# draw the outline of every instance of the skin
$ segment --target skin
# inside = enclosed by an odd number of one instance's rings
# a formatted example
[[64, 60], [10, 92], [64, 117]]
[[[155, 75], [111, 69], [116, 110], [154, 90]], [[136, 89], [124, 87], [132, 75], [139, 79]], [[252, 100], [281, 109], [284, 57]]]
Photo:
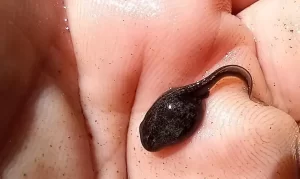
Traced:
[[140, 136], [141, 142], [144, 148], [149, 151], [154, 152], [171, 145], [177, 144], [178, 143], [194, 134], [194, 133], [198, 123], [203, 120], [204, 113], [203, 104], [203, 100], [209, 97], [210, 89], [221, 79], [227, 76], [234, 76], [240, 78], [246, 82], [249, 96], [251, 95], [252, 89], [252, 78], [249, 72], [242, 67], [233, 65], [227, 65], [216, 70], [212, 74], [198, 82], [181, 87], [170, 89], [157, 99], [147, 112], [139, 127]]
[[[299, 133], [297, 122], [300, 118], [299, 59], [299, 1], [266, 0], [241, 6], [246, 1], [200, 0], [156, 0], [147, 1], [115, 0], [100, 1], [64, 0], [67, 8], [63, 8], [62, 1], [36, 0], [0, 0], [0, 54], [1, 58], [0, 73], [0, 142], [1, 146], [0, 159], [0, 178], [6, 179], [17, 178], [43, 179], [64, 178], [80, 179], [93, 178], [109, 179], [180, 178], [188, 179], [203, 178], [237, 179], [242, 178], [284, 179], [297, 177], [296, 140]], [[154, 101], [171, 86], [179, 86], [192, 83], [220, 67], [229, 64], [233, 64], [245, 67], [253, 77], [253, 96], [268, 105], [263, 105], [252, 102], [249, 98], [242, 81], [235, 78], [221, 81], [211, 91], [210, 95], [206, 100], [206, 111], [200, 128], [187, 140], [160, 153], [149, 153], [141, 145], [138, 128], [145, 114]], [[231, 9], [240, 9], [232, 15]]]

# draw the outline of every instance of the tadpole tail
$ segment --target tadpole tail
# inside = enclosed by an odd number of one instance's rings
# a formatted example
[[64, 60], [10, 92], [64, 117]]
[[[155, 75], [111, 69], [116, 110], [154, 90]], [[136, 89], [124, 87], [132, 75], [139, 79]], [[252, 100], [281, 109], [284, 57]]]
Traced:
[[233, 76], [237, 77], [241, 79], [245, 82], [247, 83], [248, 91], [249, 96], [251, 96], [252, 91], [253, 83], [252, 77], [248, 70], [240, 66], [236, 65], [230, 65], [222, 67], [215, 71], [211, 74], [200, 81], [197, 83], [201, 83], [204, 87], [203, 89], [210, 89], [221, 79], [228, 76]]

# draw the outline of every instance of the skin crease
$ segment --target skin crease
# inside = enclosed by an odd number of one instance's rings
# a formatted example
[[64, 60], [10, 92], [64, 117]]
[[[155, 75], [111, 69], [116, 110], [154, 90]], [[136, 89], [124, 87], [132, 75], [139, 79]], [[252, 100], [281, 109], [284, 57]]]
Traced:
[[[156, 0], [147, 1], [119, 0], [95, 1], [65, 0], [66, 9], [62, 2], [33, 0], [20, 1], [14, 0], [0, 1], [0, 40], [1, 44], [0, 97], [1, 120], [0, 141], [0, 178], [6, 179], [15, 178], [70, 178], [75, 179], [98, 178], [128, 178], [132, 179], [149, 178], [269, 178], [296, 178], [295, 139], [299, 132], [297, 122], [300, 118], [299, 110], [300, 86], [298, 78], [299, 57], [299, 1], [286, 0], [259, 1], [249, 7], [253, 1], [233, 1], [234, 9], [240, 12], [235, 16], [230, 15], [231, 1], [205, 0], [172, 1]], [[189, 140], [156, 153], [150, 153], [143, 149], [140, 142], [138, 128], [146, 112], [160, 94], [170, 88], [191, 83], [206, 76], [220, 67], [229, 64], [241, 65], [249, 70], [253, 78], [253, 96], [264, 103], [258, 103], [250, 101], [242, 81], [235, 78], [226, 78], [216, 85], [206, 100], [206, 110], [202, 125]]]

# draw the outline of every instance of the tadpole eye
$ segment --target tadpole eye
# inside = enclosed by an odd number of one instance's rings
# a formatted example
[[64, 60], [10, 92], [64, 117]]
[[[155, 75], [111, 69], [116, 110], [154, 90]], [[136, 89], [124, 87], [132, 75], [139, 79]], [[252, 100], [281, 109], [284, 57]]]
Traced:
[[147, 138], [147, 144], [148, 142], [149, 146], [153, 146], [152, 145], [155, 140], [153, 136], [154, 135], [149, 135]]
[[146, 150], [154, 152], [158, 150], [159, 147], [158, 147], [156, 138], [152, 135], [150, 135], [146, 138], [148, 139], [142, 144], [143, 146]]

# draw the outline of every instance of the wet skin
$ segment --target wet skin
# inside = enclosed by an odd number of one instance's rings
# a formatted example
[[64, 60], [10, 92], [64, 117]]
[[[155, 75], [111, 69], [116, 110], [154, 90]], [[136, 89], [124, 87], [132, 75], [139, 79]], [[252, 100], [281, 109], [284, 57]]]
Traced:
[[247, 83], [249, 96], [251, 95], [252, 89], [252, 78], [249, 72], [241, 66], [233, 65], [229, 65], [221, 67], [205, 78], [200, 81], [187, 85], [181, 87], [173, 88], [162, 94], [154, 103], [147, 112], [139, 127], [140, 137], [142, 145], [147, 151], [154, 152], [158, 151], [168, 146], [176, 144], [191, 136], [194, 132], [198, 125], [202, 121], [204, 114], [204, 106], [201, 102], [209, 96], [210, 90], [221, 78], [228, 76], [234, 76], [240, 78]]

